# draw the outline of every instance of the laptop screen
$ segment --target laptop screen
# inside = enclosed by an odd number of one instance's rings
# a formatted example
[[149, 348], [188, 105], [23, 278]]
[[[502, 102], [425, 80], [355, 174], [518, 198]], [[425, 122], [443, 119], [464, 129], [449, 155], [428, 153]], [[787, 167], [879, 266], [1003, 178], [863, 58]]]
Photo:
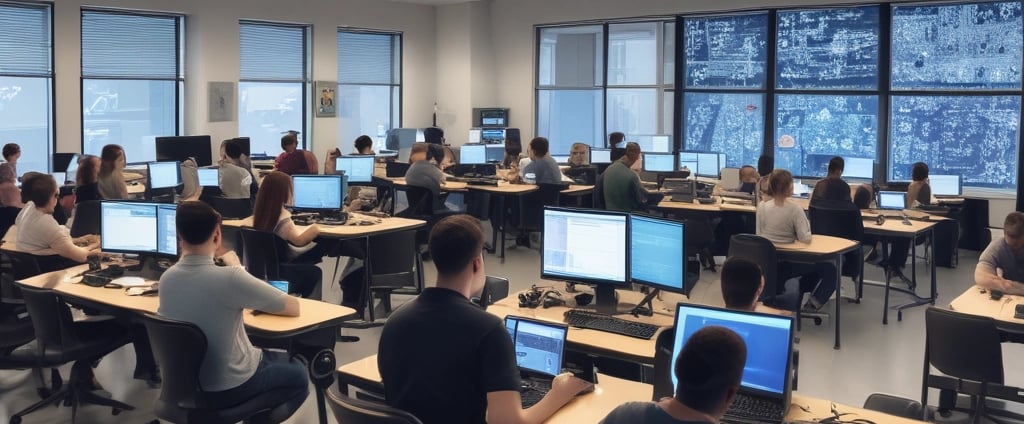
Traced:
[[515, 348], [517, 366], [522, 370], [526, 370], [554, 377], [561, 372], [564, 349], [568, 328], [565, 324], [550, 322], [537, 321], [508, 315], [505, 320], [506, 328], [513, 340]]
[[219, 186], [219, 169], [213, 168], [198, 168], [198, 181], [200, 186], [207, 187], [215, 187]]
[[569, 159], [569, 155], [552, 155], [552, 157], [558, 164], [562, 165], [567, 164]]
[[[741, 392], [761, 393], [778, 396], [784, 396], [789, 387], [790, 363], [792, 343], [793, 318], [776, 315], [728, 310], [699, 305], [679, 303], [677, 310], [675, 326], [676, 330], [672, 360], [673, 368], [682, 347], [692, 334], [706, 326], [716, 325], [728, 328], [739, 334], [746, 344], [748, 354], [741, 382]], [[674, 391], [678, 382], [673, 372], [672, 381]]]
[[343, 172], [348, 178], [348, 183], [368, 183], [372, 182], [374, 169], [375, 157], [366, 155], [367, 156], [344, 156], [336, 158], [336, 172]]
[[905, 193], [892, 191], [881, 191], [878, 193], [877, 206], [881, 209], [888, 209], [901, 210], [905, 208]]
[[611, 163], [611, 150], [609, 149], [592, 148], [590, 154], [590, 164], [600, 164]]
[[933, 195], [938, 196], [960, 196], [962, 193], [961, 175], [931, 175], [928, 180]]
[[487, 162], [486, 153], [486, 146], [481, 144], [466, 144], [461, 147], [460, 152], [460, 163], [472, 165], [480, 164], [484, 164]]
[[643, 170], [647, 172], [658, 172], [665, 173], [674, 172], [676, 169], [676, 160], [675, 155], [671, 154], [655, 153], [643, 153]]

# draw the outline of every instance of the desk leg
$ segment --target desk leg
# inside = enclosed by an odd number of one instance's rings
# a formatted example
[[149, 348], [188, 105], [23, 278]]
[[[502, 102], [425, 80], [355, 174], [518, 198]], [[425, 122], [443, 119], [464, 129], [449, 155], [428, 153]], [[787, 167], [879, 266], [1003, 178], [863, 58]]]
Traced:
[[[902, 310], [923, 305], [934, 305], [937, 293], [936, 267], [934, 257], [930, 264], [931, 276], [931, 288], [930, 297], [923, 297], [919, 295], [914, 291], [907, 291], [915, 298], [912, 302], [897, 306], [896, 308], [898, 312], [898, 319], [902, 319]], [[934, 252], [935, 247], [934, 226], [929, 230], [932, 246], [932, 252]], [[913, 262], [916, 268], [916, 244], [913, 252], [915, 253]], [[915, 237], [911, 239], [912, 241], [916, 238], [916, 234]]]
[[862, 245], [858, 252], [859, 274], [859, 278], [857, 282], [856, 291], [856, 298], [855, 303], [860, 304], [863, 294], [864, 279], [865, 267], [863, 252], [863, 247]]
[[375, 316], [373, 300], [373, 296], [371, 290], [371, 280], [370, 267], [371, 261], [370, 254], [370, 237], [365, 237], [365, 243], [364, 245], [366, 254], [364, 259], [363, 268], [364, 284], [363, 291], [363, 295], [367, 300], [363, 303], [368, 309], [368, 316], [371, 323], [375, 321]]
[[506, 196], [502, 195], [499, 195], [499, 202], [498, 200], [500, 214], [499, 219], [500, 224], [498, 229], [501, 233], [500, 240], [500, 252], [499, 256], [502, 264], [504, 263], [505, 259], [506, 227], [505, 229], [507, 219], [506, 214]]
[[[888, 325], [888, 320], [889, 299], [890, 291], [890, 274], [887, 269], [883, 269], [884, 279], [884, 295], [883, 318], [883, 325]], [[882, 242], [883, 260], [887, 267], [888, 266], [889, 252], [889, 246], [888, 239]]]
[[[937, 287], [936, 264], [936, 237], [933, 226], [930, 237], [931, 241], [931, 249], [932, 255], [930, 263], [931, 279], [931, 284], [930, 303], [933, 307], [937, 298]], [[956, 251], [956, 246], [954, 246], [954, 251]]]
[[834, 349], [840, 349], [840, 305], [843, 300], [841, 293], [842, 275], [842, 263], [844, 259], [843, 256], [845, 254], [839, 253], [835, 261], [837, 278], [835, 296], [836, 300], [835, 305], [835, 320], [834, 324], [835, 328], [835, 332]]

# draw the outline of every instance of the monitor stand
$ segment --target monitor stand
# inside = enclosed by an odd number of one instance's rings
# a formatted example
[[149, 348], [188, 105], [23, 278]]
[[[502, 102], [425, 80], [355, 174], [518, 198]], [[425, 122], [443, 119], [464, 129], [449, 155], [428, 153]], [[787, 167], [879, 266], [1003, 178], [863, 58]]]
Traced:
[[617, 296], [614, 285], [602, 284], [598, 284], [594, 286], [595, 297], [594, 305], [598, 313], [610, 315], [629, 314], [635, 309], [635, 305], [619, 302]]
[[145, 254], [141, 254], [137, 256], [138, 264], [134, 266], [125, 269], [133, 275], [141, 277], [148, 280], [158, 281], [164, 272], [172, 265], [174, 261], [165, 257], [159, 256], [153, 256]]
[[653, 316], [653, 300], [660, 293], [660, 289], [656, 288], [651, 288], [649, 293], [644, 297], [642, 301], [637, 304], [629, 313], [636, 317], [640, 315], [649, 316]]

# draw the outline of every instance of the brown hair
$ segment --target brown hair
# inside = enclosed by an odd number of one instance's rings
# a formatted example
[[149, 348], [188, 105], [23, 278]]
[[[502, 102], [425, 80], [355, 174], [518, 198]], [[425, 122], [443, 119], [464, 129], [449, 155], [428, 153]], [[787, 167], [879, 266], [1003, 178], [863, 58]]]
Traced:
[[92, 184], [97, 182], [100, 165], [100, 159], [95, 156], [89, 155], [80, 159], [78, 169], [75, 176], [76, 186], [80, 187], [85, 185]]
[[122, 147], [116, 144], [109, 144], [104, 146], [101, 152], [101, 162], [99, 174], [101, 176], [108, 176], [112, 174], [116, 168], [116, 162], [119, 157], [124, 155], [124, 151]]
[[1004, 233], [1005, 235], [1015, 239], [1024, 236], [1024, 212], [1014, 211], [1007, 215], [1004, 222]]
[[694, 333], [681, 349], [674, 366], [674, 372], [678, 381], [675, 397], [681, 403], [700, 412], [712, 413], [725, 398], [729, 389], [736, 387], [740, 384], [747, 356], [747, 350], [743, 339], [732, 330], [718, 326], [707, 326]]
[[210, 206], [205, 203], [198, 201], [186, 201], [178, 204], [175, 217], [177, 233], [183, 242], [192, 245], [200, 245], [210, 240], [216, 229], [221, 223], [221, 215]]
[[767, 194], [773, 198], [784, 195], [793, 185], [793, 179], [792, 175], [788, 170], [782, 169], [774, 169], [769, 177], [768, 184], [768, 190]]
[[42, 207], [47, 205], [54, 196], [58, 186], [54, 178], [48, 174], [34, 173], [24, 178], [22, 189], [22, 198], [34, 203], [36, 207]]
[[758, 290], [761, 284], [762, 272], [758, 264], [745, 258], [737, 257], [731, 257], [724, 262], [721, 269], [721, 287], [723, 299], [727, 309], [748, 310], [753, 303]]
[[283, 207], [292, 195], [292, 181], [290, 176], [280, 171], [273, 171], [264, 177], [257, 194], [254, 207], [253, 222], [253, 228], [263, 231], [273, 231], [279, 221]]
[[2, 155], [4, 159], [9, 161], [10, 157], [21, 152], [20, 146], [15, 143], [8, 143], [3, 146], [2, 151]]
[[482, 252], [484, 237], [479, 220], [469, 215], [460, 214], [447, 217], [438, 222], [430, 232], [429, 241], [429, 250], [439, 276], [451, 276], [461, 272]]

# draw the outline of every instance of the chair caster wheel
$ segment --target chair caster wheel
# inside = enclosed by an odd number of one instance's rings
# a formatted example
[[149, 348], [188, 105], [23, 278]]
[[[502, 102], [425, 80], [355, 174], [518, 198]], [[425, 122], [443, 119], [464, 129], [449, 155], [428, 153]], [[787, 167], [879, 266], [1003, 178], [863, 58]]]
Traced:
[[14, 416], [10, 417], [10, 424], [20, 424], [22, 420], [20, 416]]
[[815, 317], [817, 318], [814, 318], [814, 323], [817, 327], [818, 326], [822, 325], [822, 320], [823, 319]]
[[114, 417], [115, 416], [119, 415], [122, 411], [121, 409], [116, 408], [112, 408], [111, 413]]
[[45, 399], [49, 397], [52, 393], [52, 391], [48, 388], [37, 388], [37, 393], [40, 398], [41, 399]]
[[902, 321], [902, 313], [901, 311], [897, 313], [897, 319], [898, 321]]

